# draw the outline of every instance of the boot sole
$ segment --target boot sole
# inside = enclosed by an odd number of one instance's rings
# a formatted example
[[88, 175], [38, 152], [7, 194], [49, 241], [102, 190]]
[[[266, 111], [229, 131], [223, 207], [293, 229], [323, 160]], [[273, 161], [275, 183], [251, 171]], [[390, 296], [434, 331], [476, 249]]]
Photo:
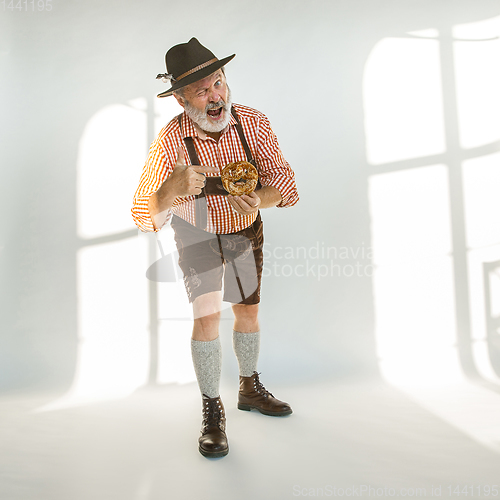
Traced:
[[252, 411], [250, 410], [254, 409], [258, 411], [262, 414], [269, 416], [284, 416], [289, 415], [293, 413], [292, 408], [288, 411], [280, 412], [271, 412], [261, 409], [258, 407], [250, 405], [240, 403], [239, 402], [237, 406], [239, 410], [248, 411]]
[[215, 458], [222, 457], [227, 455], [229, 451], [229, 447], [226, 449], [221, 451], [211, 452], [207, 451], [200, 447], [199, 446], [199, 451], [204, 457], [211, 458]]

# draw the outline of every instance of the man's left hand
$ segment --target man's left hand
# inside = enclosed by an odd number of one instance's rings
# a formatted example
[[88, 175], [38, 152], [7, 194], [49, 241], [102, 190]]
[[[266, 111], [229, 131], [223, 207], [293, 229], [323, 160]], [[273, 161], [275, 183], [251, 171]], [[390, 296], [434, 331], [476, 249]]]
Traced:
[[232, 206], [239, 214], [244, 215], [249, 215], [258, 211], [261, 204], [261, 199], [255, 191], [247, 195], [236, 196], [228, 195], [227, 197], [229, 202]]

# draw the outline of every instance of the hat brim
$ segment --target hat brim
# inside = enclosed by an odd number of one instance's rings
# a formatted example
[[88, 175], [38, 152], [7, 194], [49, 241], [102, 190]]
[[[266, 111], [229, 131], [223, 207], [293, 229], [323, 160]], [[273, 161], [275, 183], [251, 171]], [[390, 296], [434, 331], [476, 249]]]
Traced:
[[227, 64], [229, 62], [236, 56], [234, 54], [223, 59], [219, 60], [208, 66], [185, 77], [181, 80], [177, 82], [168, 90], [157, 95], [158, 98], [171, 96], [175, 91], [197, 81], [198, 81], [208, 76]]

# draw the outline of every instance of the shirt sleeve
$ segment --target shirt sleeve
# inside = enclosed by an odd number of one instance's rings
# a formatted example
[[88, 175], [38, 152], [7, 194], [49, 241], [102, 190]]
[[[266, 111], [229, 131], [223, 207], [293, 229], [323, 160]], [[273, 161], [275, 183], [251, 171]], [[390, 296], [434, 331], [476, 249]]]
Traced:
[[[140, 178], [139, 185], [135, 193], [133, 200], [133, 205], [131, 210], [134, 221], [139, 228], [143, 231], [158, 231], [162, 228], [155, 228], [149, 210], [148, 205], [150, 196], [157, 191], [166, 178], [172, 173], [175, 160], [175, 155], [172, 160], [172, 154], [164, 149], [159, 136], [151, 145], [147, 159]], [[165, 223], [169, 221], [173, 213], [169, 209]], [[175, 200], [174, 206], [177, 204]]]
[[277, 138], [271, 127], [268, 118], [264, 116], [259, 122], [258, 139], [259, 146], [256, 159], [259, 167], [261, 184], [264, 186], [274, 186], [280, 193], [282, 198], [281, 202], [276, 206], [279, 208], [290, 207], [298, 203], [299, 197], [296, 185], [294, 172], [284, 157], [279, 146]]

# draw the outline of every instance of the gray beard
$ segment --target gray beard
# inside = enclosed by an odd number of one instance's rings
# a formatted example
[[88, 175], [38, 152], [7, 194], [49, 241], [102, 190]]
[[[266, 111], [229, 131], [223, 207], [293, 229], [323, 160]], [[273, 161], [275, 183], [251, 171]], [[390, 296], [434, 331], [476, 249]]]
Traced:
[[228, 95], [227, 102], [219, 101], [215, 106], [222, 104], [223, 104], [224, 116], [221, 122], [214, 123], [207, 116], [207, 112], [213, 106], [207, 105], [204, 112], [200, 111], [190, 104], [188, 100], [184, 99], [185, 110], [190, 119], [198, 125], [203, 131], [212, 133], [217, 132], [221, 132], [228, 124], [230, 120], [232, 102], [230, 90], [228, 86]]

